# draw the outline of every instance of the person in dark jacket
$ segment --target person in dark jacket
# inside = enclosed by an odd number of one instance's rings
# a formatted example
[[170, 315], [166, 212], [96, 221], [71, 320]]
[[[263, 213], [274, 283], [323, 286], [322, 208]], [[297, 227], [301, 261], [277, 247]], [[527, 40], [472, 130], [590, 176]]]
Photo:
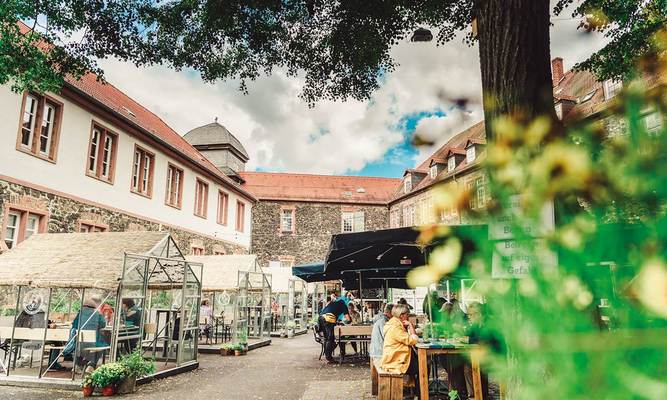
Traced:
[[334, 363], [333, 354], [335, 346], [334, 328], [341, 314], [348, 321], [350, 320], [348, 304], [349, 304], [350, 299], [344, 296], [336, 299], [323, 308], [319, 317], [319, 325], [325, 336], [325, 354], [326, 360], [330, 363]]

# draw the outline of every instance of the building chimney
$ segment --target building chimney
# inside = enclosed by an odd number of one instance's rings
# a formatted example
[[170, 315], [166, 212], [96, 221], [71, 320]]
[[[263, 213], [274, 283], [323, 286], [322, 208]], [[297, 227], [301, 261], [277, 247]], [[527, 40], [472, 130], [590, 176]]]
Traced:
[[563, 66], [563, 59], [560, 57], [555, 57], [557, 58], [552, 59], [551, 63], [552, 67], [552, 76], [553, 86], [557, 86], [560, 81], [564, 75]]

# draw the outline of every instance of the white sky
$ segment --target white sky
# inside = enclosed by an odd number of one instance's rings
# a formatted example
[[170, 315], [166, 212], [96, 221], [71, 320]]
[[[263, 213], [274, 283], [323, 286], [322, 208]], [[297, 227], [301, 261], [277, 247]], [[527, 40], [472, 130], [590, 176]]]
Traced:
[[[155, 67], [140, 69], [129, 63], [107, 60], [101, 63], [108, 80], [158, 115], [182, 135], [194, 128], [212, 122], [216, 116], [244, 145], [250, 156], [247, 169], [334, 174], [361, 170], [370, 163], [402, 163], [406, 169], [427, 158], [433, 148], [421, 148], [416, 152], [394, 151], [394, 154], [409, 154], [398, 160], [382, 160], [387, 151], [401, 145], [406, 134], [411, 135], [398, 125], [402, 117], [420, 112], [444, 109], [446, 116], [422, 118], [415, 130], [441, 144], [451, 136], [481, 119], [481, 85], [477, 47], [468, 47], [459, 40], [455, 40], [439, 48], [433, 43], [400, 43], [392, 52], [400, 64], [369, 102], [320, 102], [312, 110], [298, 98], [302, 82], [297, 78], [289, 78], [279, 72], [249, 84], [250, 95], [242, 95], [236, 82], [206, 84], [194, 72], [176, 72], [163, 67]], [[589, 35], [576, 30], [579, 21], [568, 19], [569, 12], [553, 19], [551, 55], [563, 57], [566, 70], [606, 42], [599, 34]], [[465, 97], [472, 100], [465, 112], [450, 111], [450, 106], [437, 93], [444, 93], [447, 98]]]

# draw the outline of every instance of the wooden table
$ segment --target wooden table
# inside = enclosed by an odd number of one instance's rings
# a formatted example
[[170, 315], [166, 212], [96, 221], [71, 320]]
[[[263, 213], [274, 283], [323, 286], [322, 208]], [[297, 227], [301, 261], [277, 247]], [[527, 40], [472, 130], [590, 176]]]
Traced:
[[[334, 335], [340, 349], [341, 343], [354, 342], [360, 342], [363, 347], [365, 343], [369, 343], [372, 331], [372, 325], [339, 325], [334, 327]], [[340, 362], [342, 365], [343, 358], [341, 354]], [[362, 353], [364, 353], [364, 349], [362, 346]]]
[[482, 392], [481, 375], [479, 363], [479, 345], [456, 344], [453, 348], [451, 344], [423, 343], [419, 343], [416, 345], [418, 356], [420, 393], [420, 400], [429, 400], [429, 389], [427, 359], [428, 355], [443, 354], [456, 354], [469, 353], [471, 362], [474, 393], [475, 400], [482, 399]]

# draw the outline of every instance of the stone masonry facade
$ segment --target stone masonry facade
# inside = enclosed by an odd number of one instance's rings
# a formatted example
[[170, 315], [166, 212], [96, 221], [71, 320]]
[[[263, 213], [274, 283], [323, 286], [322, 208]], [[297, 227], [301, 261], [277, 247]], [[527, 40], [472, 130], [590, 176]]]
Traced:
[[[322, 261], [326, 258], [332, 234], [342, 233], [342, 212], [364, 212], [364, 231], [389, 228], [389, 214], [387, 205], [356, 205], [313, 202], [275, 201], [262, 200], [253, 206], [252, 221], [253, 230], [251, 244], [251, 252], [257, 255], [261, 267], [268, 266], [270, 261], [285, 261], [293, 265]], [[286, 208], [294, 208], [294, 232], [282, 232], [280, 223], [281, 211]]]
[[128, 214], [64, 196], [51, 193], [4, 180], [0, 180], [0, 227], [5, 225], [6, 209], [14, 207], [31, 210], [44, 216], [45, 221], [44, 232], [55, 233], [78, 232], [81, 224], [95, 225], [107, 231], [117, 232], [138, 230], [155, 231], [164, 231], [170, 233], [183, 253], [188, 254], [192, 253], [194, 248], [201, 248], [205, 254], [245, 254], [249, 251], [244, 247], [211, 237], [202, 235], [173, 226], [143, 219]]

